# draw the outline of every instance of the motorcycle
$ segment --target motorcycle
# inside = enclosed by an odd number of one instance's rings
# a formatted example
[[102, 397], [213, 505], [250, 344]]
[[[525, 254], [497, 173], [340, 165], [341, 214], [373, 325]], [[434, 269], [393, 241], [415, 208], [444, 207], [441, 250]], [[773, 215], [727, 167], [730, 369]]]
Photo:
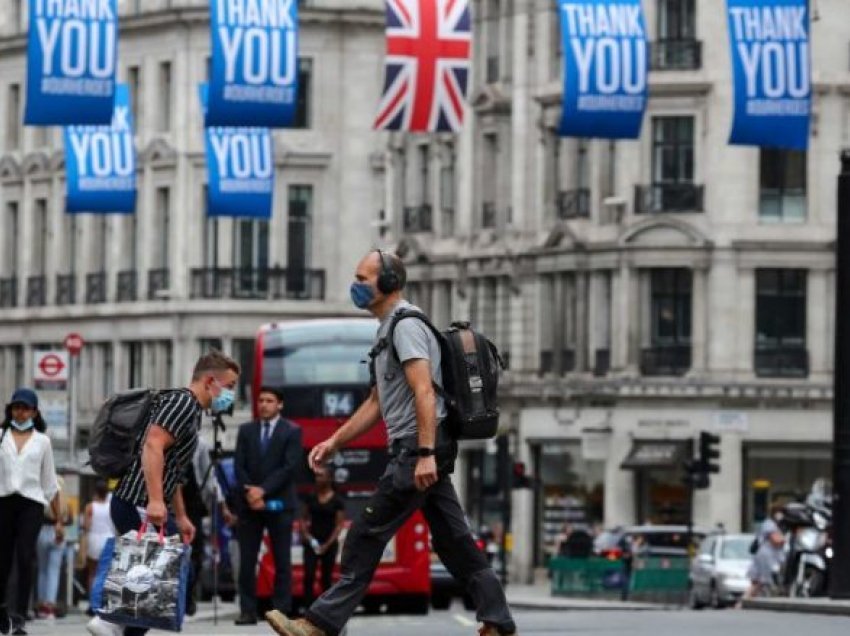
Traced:
[[813, 597], [826, 595], [828, 588], [828, 575], [833, 551], [831, 543], [831, 524], [832, 520], [831, 497], [819, 493], [813, 489], [805, 503], [793, 502], [786, 505], [783, 514], [782, 524], [788, 531], [787, 554], [785, 564], [784, 581], [790, 597]]

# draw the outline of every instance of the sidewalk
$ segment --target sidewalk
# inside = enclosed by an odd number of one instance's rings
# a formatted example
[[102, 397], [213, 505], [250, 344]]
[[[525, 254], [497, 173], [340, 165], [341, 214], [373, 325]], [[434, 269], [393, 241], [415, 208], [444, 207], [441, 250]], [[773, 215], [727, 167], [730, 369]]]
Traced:
[[757, 598], [743, 601], [742, 605], [745, 610], [759, 610], [779, 612], [788, 612], [814, 614], [850, 616], [850, 600], [832, 600], [828, 598]]
[[518, 609], [547, 610], [581, 610], [592, 611], [597, 610], [620, 611], [657, 610], [667, 609], [665, 605], [624, 601], [571, 598], [552, 596], [548, 582], [544, 584], [529, 585], [507, 584], [506, 595], [511, 607]]

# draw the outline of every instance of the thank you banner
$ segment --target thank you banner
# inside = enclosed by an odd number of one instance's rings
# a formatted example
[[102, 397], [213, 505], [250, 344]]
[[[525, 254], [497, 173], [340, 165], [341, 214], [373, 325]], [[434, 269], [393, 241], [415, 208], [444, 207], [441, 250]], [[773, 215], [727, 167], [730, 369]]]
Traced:
[[24, 122], [32, 125], [109, 124], [113, 115], [118, 32], [116, 0], [29, 0], [30, 21], [27, 57], [27, 95]]
[[730, 143], [804, 150], [808, 147], [811, 87], [808, 0], [727, 0], [728, 18], [735, 89], [735, 108]]
[[[207, 215], [214, 216], [252, 217], [267, 219], [271, 217], [274, 182], [274, 158], [271, 132], [268, 128], [246, 127], [224, 127], [210, 126], [205, 129], [205, 143], [208, 179], [207, 198]], [[199, 88], [202, 109], [207, 107], [208, 87], [203, 83]]]
[[564, 56], [564, 85], [560, 134], [564, 136], [614, 138], [635, 138], [639, 136], [647, 98], [648, 57], [645, 25], [640, 0], [558, 0]]
[[211, 21], [212, 59], [208, 108], [205, 122], [207, 126], [253, 126], [286, 127], [292, 124], [296, 107], [298, 70], [298, 35], [297, 2], [293, 0], [211, 0]]
[[117, 84], [115, 92], [115, 101], [111, 124], [107, 126], [79, 125], [65, 127], [64, 134], [66, 169], [66, 211], [71, 212], [134, 212], [136, 200], [136, 168], [129, 89], [126, 84]]

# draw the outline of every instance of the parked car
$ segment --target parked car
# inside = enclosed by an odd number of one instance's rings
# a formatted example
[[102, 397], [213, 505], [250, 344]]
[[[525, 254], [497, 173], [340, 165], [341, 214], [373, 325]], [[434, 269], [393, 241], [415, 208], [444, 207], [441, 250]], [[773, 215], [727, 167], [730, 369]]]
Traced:
[[750, 547], [754, 539], [752, 534], [711, 535], [704, 540], [696, 557], [692, 562], [689, 576], [690, 592], [690, 604], [692, 608], [699, 609], [708, 605], [714, 608], [718, 608], [736, 603], [748, 588], [749, 584], [747, 573], [751, 560]]
[[[626, 528], [624, 533], [630, 544], [634, 557], [689, 557], [688, 542], [688, 528], [684, 525], [644, 525]], [[699, 546], [705, 537], [710, 533], [706, 530], [695, 526], [691, 531], [691, 541], [695, 546]]]

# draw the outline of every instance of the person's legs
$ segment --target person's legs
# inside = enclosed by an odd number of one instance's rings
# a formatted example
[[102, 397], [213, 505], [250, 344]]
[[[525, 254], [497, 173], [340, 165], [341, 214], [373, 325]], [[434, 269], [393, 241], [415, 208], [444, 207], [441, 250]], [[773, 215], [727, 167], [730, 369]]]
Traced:
[[399, 528], [422, 503], [425, 495], [415, 490], [396, 491], [392, 483], [392, 476], [380, 480], [377, 490], [349, 530], [343, 549], [341, 565], [342, 573], [340, 580], [311, 605], [305, 614], [309, 621], [330, 636], [336, 636], [341, 631], [364, 597], [387, 543]]
[[338, 551], [338, 543], [335, 543], [329, 547], [328, 551], [320, 557], [321, 571], [321, 587], [323, 593], [331, 587], [332, 581], [332, 574]]
[[[134, 530], [139, 530], [141, 526], [141, 518], [134, 505], [113, 496], [110, 502], [110, 515], [114, 526], [118, 536]], [[132, 627], [125, 627], [123, 632], [125, 636], [143, 636], [149, 630]]]
[[186, 612], [189, 616], [196, 614], [196, 605], [195, 596], [203, 565], [205, 538], [203, 531], [203, 518], [195, 517], [190, 519], [196, 530], [195, 536], [191, 545], [192, 549], [191, 560], [191, 572], [189, 584], [186, 589]]
[[286, 614], [290, 612], [292, 603], [291, 596], [291, 549], [293, 514], [288, 512], [282, 513], [265, 513], [266, 526], [269, 532], [275, 564], [275, 579], [272, 603], [274, 608]]
[[240, 516], [237, 532], [239, 539], [240, 564], [239, 587], [240, 613], [255, 616], [257, 612], [256, 587], [256, 564], [264, 527], [258, 514], [250, 512]]
[[319, 559], [309, 544], [305, 544], [303, 548], [303, 605], [305, 608], [310, 606], [314, 600], [314, 588], [316, 567]]
[[495, 626], [501, 634], [513, 634], [516, 630], [502, 586], [488, 562], [486, 557], [476, 545], [452, 484], [448, 478], [442, 478], [429, 490], [422, 509], [431, 530], [433, 547], [448, 570], [472, 596], [477, 610], [477, 619], [483, 623]]
[[13, 563], [14, 547], [13, 543], [15, 518], [15, 509], [13, 497], [0, 497], [0, 634], [7, 634], [10, 629], [6, 597], [6, 593]]
[[32, 581], [33, 567], [36, 556], [36, 545], [43, 518], [43, 506], [32, 500], [22, 498], [19, 503], [16, 521], [17, 527], [14, 541], [18, 580], [18, 590], [15, 611], [23, 620], [26, 616], [32, 591]]
[[48, 595], [49, 562], [50, 548], [55, 538], [55, 530], [50, 526], [42, 525], [39, 534], [36, 548], [38, 568], [36, 587], [36, 599], [37, 603], [36, 607], [38, 611], [43, 604], [49, 602]]
[[62, 561], [65, 553], [66, 545], [64, 541], [57, 546], [54, 539], [49, 547], [48, 555], [46, 593], [45, 601], [49, 604], [51, 609], [55, 611], [55, 606], [57, 601]]

